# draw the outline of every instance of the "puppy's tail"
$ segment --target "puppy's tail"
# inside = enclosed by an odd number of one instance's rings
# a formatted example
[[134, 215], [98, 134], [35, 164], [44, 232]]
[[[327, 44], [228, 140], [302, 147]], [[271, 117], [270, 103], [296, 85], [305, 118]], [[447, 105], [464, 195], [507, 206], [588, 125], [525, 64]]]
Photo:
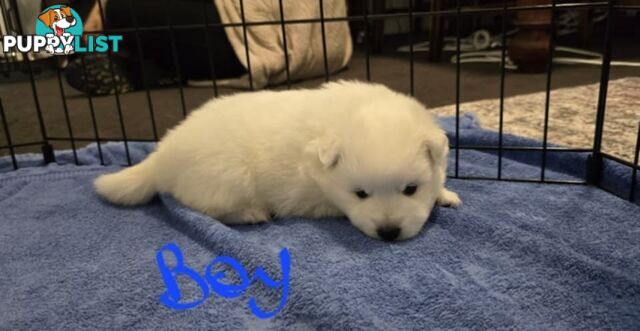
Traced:
[[137, 165], [127, 168], [116, 173], [101, 175], [94, 182], [94, 188], [99, 195], [108, 201], [115, 204], [130, 206], [148, 202], [157, 192], [154, 182], [152, 167], [153, 165], [153, 155]]

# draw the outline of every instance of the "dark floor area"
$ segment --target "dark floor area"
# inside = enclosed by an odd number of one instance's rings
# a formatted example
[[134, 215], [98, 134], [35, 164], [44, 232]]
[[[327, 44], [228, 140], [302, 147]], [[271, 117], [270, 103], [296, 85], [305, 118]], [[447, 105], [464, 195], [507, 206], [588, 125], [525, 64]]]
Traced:
[[[74, 90], [63, 82], [61, 89], [56, 72], [45, 70], [36, 76], [36, 88], [39, 102], [44, 118], [46, 132], [56, 149], [69, 148], [70, 144], [63, 141], [69, 138], [70, 130], [63, 110], [67, 107], [73, 136], [80, 140], [76, 148], [96, 140], [91, 113], [92, 106], [95, 114], [97, 131], [101, 139], [112, 140], [121, 140], [125, 130], [127, 139], [140, 140], [154, 139], [154, 132], [151, 120], [151, 113], [146, 92], [142, 91], [123, 95], [89, 98]], [[19, 77], [15, 73], [10, 79], [0, 78], [0, 92], [14, 144], [23, 144], [42, 141], [42, 137], [30, 82], [26, 76]], [[429, 107], [436, 107], [455, 103], [455, 65], [446, 61], [434, 64], [426, 61], [426, 53], [416, 53], [414, 69], [415, 85], [415, 96]], [[495, 63], [462, 64], [460, 87], [461, 102], [500, 97], [500, 66]], [[408, 56], [391, 51], [372, 56], [370, 63], [372, 81], [385, 84], [394, 89], [408, 93], [410, 89], [410, 68]], [[179, 88], [169, 88], [150, 92], [157, 135], [161, 137], [166, 130], [176, 124], [184, 116]], [[552, 88], [575, 86], [599, 82], [601, 70], [598, 65], [554, 65], [552, 79]], [[506, 72], [504, 97], [542, 91], [546, 89], [546, 74], [526, 74], [513, 71]], [[357, 51], [347, 69], [330, 79], [366, 79], [365, 53]], [[184, 112], [189, 112], [213, 96], [213, 89], [184, 87], [183, 91], [185, 104]], [[611, 67], [611, 79], [640, 75], [640, 67]], [[619, 58], [638, 61], [640, 54], [633, 54], [635, 48], [626, 43], [618, 43], [624, 51], [621, 56], [613, 54]], [[324, 77], [294, 84], [293, 88], [312, 87], [323, 84]], [[7, 145], [4, 132], [0, 129], [0, 148]], [[17, 148], [18, 153], [37, 150], [32, 147]], [[220, 89], [221, 94], [234, 93], [238, 90]], [[123, 121], [121, 126], [119, 119], [118, 102], [120, 106]], [[0, 150], [0, 155], [9, 153], [7, 148]], [[66, 104], [61, 96], [63, 92], [67, 96]], [[280, 86], [275, 89], [285, 89], [287, 86]], [[445, 58], [449, 58], [451, 54], [445, 54]]]

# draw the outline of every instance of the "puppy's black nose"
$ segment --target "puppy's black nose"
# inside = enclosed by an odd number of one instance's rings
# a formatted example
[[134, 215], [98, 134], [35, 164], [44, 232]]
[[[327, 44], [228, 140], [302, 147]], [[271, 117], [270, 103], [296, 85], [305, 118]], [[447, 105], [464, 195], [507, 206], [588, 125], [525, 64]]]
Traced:
[[387, 241], [392, 241], [396, 239], [399, 235], [401, 230], [397, 227], [382, 227], [377, 229], [377, 233], [382, 240]]
[[75, 18], [71, 16], [67, 16], [66, 19], [68, 23], [73, 23], [75, 22]]

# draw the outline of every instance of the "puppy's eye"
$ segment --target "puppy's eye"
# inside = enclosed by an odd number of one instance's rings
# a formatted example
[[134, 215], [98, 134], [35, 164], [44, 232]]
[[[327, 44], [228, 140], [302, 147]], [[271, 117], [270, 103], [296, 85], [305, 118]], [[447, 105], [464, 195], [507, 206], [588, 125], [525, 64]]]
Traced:
[[354, 192], [356, 196], [360, 199], [365, 199], [369, 197], [369, 194], [363, 190], [359, 190], [355, 192]]
[[405, 189], [401, 192], [405, 195], [408, 196], [412, 196], [417, 190], [417, 185], [409, 185], [405, 187]]

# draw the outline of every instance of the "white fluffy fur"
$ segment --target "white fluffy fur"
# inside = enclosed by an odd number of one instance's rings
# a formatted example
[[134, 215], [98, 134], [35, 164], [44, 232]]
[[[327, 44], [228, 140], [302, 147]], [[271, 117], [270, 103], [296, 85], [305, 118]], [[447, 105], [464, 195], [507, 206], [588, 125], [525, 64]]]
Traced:
[[[267, 222], [271, 215], [315, 218], [346, 215], [355, 226], [370, 237], [378, 238], [379, 228], [400, 228], [399, 240], [415, 236], [424, 225], [435, 203], [455, 206], [461, 203], [456, 194], [444, 188], [448, 148], [448, 139], [422, 105], [414, 99], [392, 91], [381, 85], [345, 81], [325, 84], [318, 90], [268, 91], [239, 94], [210, 101], [191, 114], [159, 142], [156, 151], [141, 163], [116, 173], [100, 176], [95, 182], [96, 191], [104, 198], [116, 204], [134, 205], [146, 202], [159, 192], [169, 193], [184, 204], [228, 224]], [[402, 190], [410, 184], [419, 186], [413, 196], [403, 195]], [[354, 191], [365, 190], [370, 197], [361, 200]]]

